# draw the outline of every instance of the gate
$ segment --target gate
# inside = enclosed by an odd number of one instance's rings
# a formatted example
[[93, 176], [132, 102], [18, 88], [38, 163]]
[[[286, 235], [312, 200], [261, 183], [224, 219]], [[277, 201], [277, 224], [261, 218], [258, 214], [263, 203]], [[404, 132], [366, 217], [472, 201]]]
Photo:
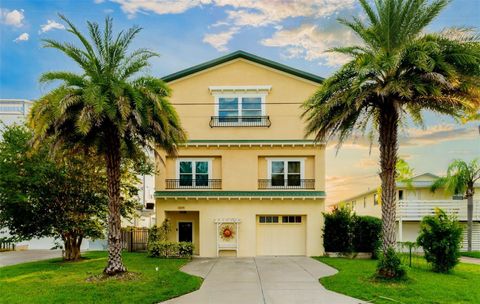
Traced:
[[148, 228], [138, 227], [130, 227], [122, 230], [122, 239], [121, 237], [122, 245], [122, 249], [130, 252], [143, 251], [147, 251], [148, 232]]

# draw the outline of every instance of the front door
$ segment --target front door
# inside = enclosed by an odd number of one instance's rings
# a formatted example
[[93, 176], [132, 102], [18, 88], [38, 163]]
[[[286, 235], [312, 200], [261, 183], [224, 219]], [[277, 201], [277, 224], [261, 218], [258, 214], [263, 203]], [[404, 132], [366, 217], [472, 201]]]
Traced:
[[178, 241], [181, 242], [193, 242], [193, 223], [191, 222], [179, 222], [178, 225]]

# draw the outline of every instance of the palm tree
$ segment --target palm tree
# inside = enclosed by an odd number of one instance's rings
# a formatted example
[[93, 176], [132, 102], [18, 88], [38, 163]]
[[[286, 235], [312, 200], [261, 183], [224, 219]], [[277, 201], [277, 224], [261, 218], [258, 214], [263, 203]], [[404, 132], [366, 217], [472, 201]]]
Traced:
[[398, 129], [406, 123], [408, 118], [419, 125], [423, 125], [422, 110], [428, 110], [458, 118], [480, 106], [480, 40], [467, 29], [446, 30], [440, 33], [426, 33], [425, 29], [450, 1], [446, 0], [375, 0], [373, 7], [365, 0], [359, 0], [366, 17], [365, 20], [355, 17], [352, 21], [341, 19], [339, 21], [354, 31], [363, 43], [357, 46], [335, 48], [330, 51], [348, 55], [352, 59], [325, 82], [304, 104], [305, 111], [303, 117], [307, 119], [306, 135], [314, 134], [317, 140], [328, 140], [338, 135], [339, 145], [354, 133], [368, 134], [372, 139], [378, 133], [380, 156], [380, 174], [382, 191], [383, 253], [396, 245], [395, 204], [395, 181], [398, 144]]
[[48, 136], [53, 137], [57, 146], [66, 145], [72, 148], [88, 149], [92, 148], [104, 159], [107, 172], [108, 194], [109, 199], [108, 236], [108, 244], [109, 258], [104, 273], [111, 275], [126, 271], [121, 256], [120, 208], [122, 203], [120, 187], [120, 165], [123, 158], [136, 159], [144, 157], [144, 148], [156, 145], [171, 153], [175, 152], [176, 144], [185, 140], [185, 134], [174, 109], [168, 101], [170, 90], [160, 79], [146, 76], [136, 77], [138, 73], [144, 71], [149, 65], [149, 59], [158, 54], [146, 49], [140, 49], [129, 52], [129, 46], [141, 29], [137, 27], [133, 27], [114, 36], [112, 29], [112, 18], [106, 18], [103, 30], [95, 23], [87, 22], [88, 39], [67, 19], [60, 14], [61, 19], [67, 23], [67, 29], [79, 42], [79, 46], [69, 43], [63, 43], [48, 39], [43, 40], [45, 47], [59, 50], [75, 62], [81, 69], [80, 74], [66, 71], [44, 73], [39, 80], [43, 83], [59, 81], [60, 85], [43, 96], [33, 106], [30, 118], [30, 123], [34, 129], [37, 143]]
[[467, 200], [467, 233], [468, 251], [472, 251], [473, 212], [473, 199], [475, 192], [475, 184], [480, 178], [480, 158], [477, 158], [468, 163], [463, 160], [459, 159], [454, 160], [448, 167], [446, 176], [437, 179], [431, 187], [433, 192], [440, 188], [445, 188], [445, 191], [451, 194], [464, 194], [464, 196]]

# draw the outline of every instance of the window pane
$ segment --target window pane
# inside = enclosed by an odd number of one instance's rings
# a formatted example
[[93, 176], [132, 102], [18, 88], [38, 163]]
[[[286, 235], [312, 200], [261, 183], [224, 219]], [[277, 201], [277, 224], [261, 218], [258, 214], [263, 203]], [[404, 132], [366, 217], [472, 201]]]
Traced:
[[298, 161], [289, 161], [288, 164], [288, 173], [300, 173], [300, 162]]
[[272, 222], [274, 223], [278, 223], [278, 216], [275, 216], [271, 218], [273, 219]]
[[236, 98], [219, 98], [219, 110], [236, 110], [238, 114], [238, 99]]
[[282, 174], [272, 174], [271, 181], [272, 186], [284, 186], [284, 175]]
[[185, 173], [192, 173], [192, 162], [189, 162], [181, 161], [179, 166], [180, 168], [180, 174]]
[[208, 186], [208, 174], [196, 174], [196, 186]]
[[260, 216], [259, 219], [260, 224], [261, 223], [265, 223], [266, 221], [266, 217], [264, 216]]
[[284, 173], [284, 162], [282, 161], [272, 161], [271, 165], [272, 169], [272, 174]]
[[180, 182], [179, 180], [180, 186], [192, 186], [192, 175], [190, 174], [180, 174]]
[[295, 219], [296, 224], [297, 223], [301, 223], [302, 221], [301, 220], [301, 216], [296, 216]]
[[[258, 120], [260, 118], [256, 118], [262, 116], [261, 110], [242, 110], [242, 116], [244, 117], [249, 117], [249, 119], [254, 119]], [[245, 122], [245, 118], [243, 119]]]
[[259, 97], [245, 97], [243, 98], [242, 99], [242, 109], [250, 109], [261, 110], [261, 98]]
[[266, 222], [269, 223], [273, 222], [272, 221], [272, 217], [271, 216], [267, 216], [266, 218]]
[[288, 178], [288, 186], [299, 186], [301, 185], [301, 181], [300, 176], [299, 174], [289, 174], [287, 178]]
[[282, 216], [282, 223], [288, 223], [288, 216]]
[[196, 162], [196, 173], [208, 173], [208, 162], [206, 161], [200, 161]]

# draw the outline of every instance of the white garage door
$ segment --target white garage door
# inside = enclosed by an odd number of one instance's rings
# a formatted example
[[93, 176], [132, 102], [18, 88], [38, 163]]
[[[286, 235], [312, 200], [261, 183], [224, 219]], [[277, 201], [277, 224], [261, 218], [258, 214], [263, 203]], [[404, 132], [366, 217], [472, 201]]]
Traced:
[[298, 215], [258, 215], [256, 220], [257, 224], [257, 255], [265, 256], [280, 255], [306, 255], [306, 217]]

